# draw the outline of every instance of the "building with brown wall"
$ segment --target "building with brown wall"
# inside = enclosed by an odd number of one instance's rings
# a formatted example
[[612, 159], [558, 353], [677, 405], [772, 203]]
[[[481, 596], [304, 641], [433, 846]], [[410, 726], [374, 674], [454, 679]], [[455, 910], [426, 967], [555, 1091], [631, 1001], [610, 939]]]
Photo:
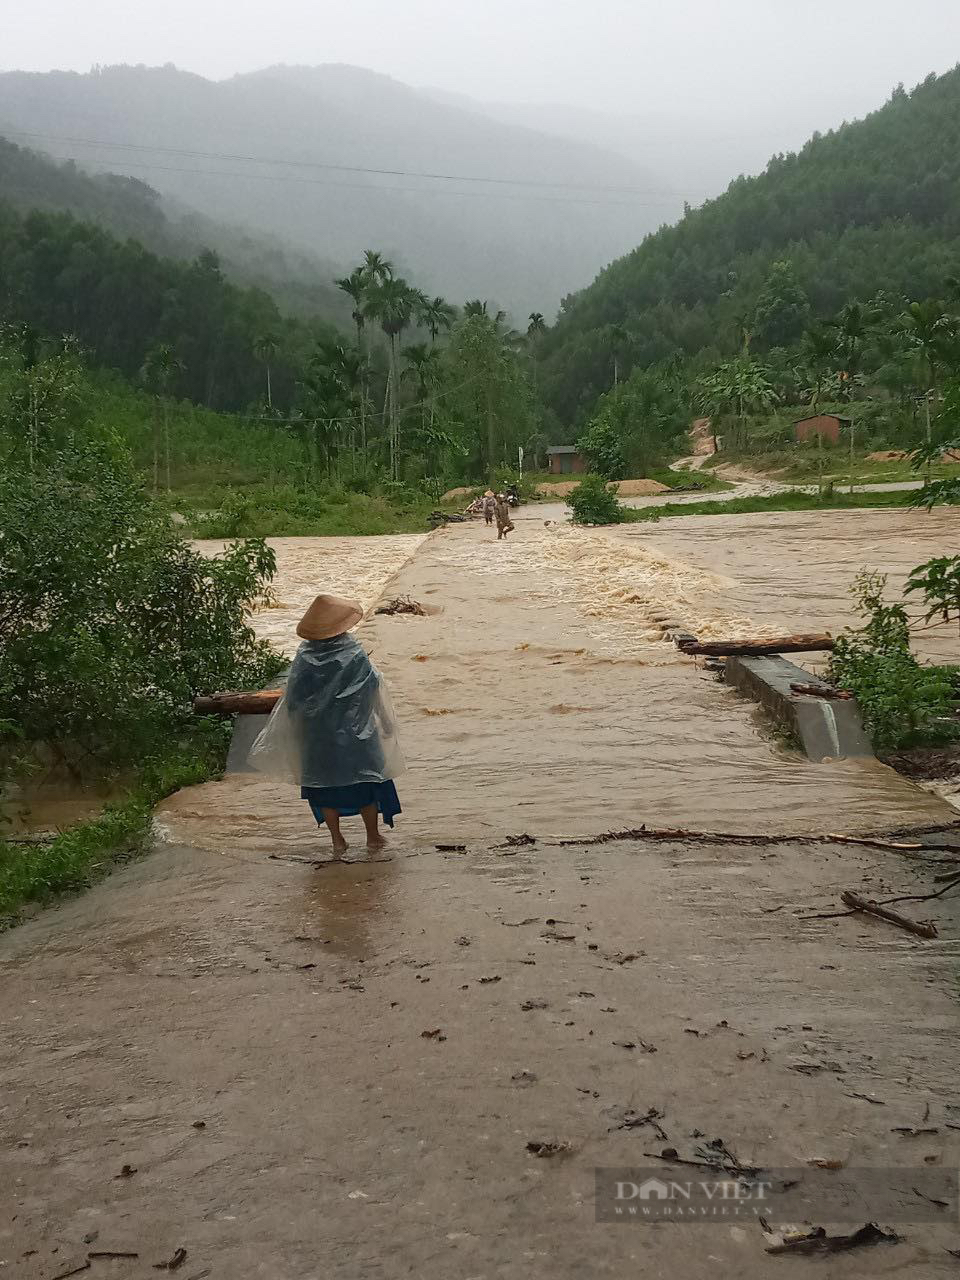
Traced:
[[819, 436], [835, 445], [839, 443], [842, 428], [849, 428], [851, 419], [831, 414], [822, 414], [798, 420], [794, 423], [796, 439], [802, 442], [807, 441]]
[[549, 446], [547, 451], [549, 470], [551, 474], [581, 474], [589, 471], [589, 465], [587, 460], [577, 449], [575, 445]]

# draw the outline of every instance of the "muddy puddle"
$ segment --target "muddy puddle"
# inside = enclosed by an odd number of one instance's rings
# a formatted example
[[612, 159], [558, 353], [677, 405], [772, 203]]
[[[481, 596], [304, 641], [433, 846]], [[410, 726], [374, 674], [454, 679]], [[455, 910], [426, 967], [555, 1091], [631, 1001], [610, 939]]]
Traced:
[[[358, 631], [390, 681], [410, 769], [398, 784], [405, 813], [399, 821], [399, 848], [407, 853], [435, 841], [489, 843], [508, 834], [575, 835], [643, 825], [764, 833], [861, 832], [949, 821], [957, 815], [943, 801], [874, 761], [814, 765], [782, 744], [753, 705], [678, 653], [665, 634], [674, 625], [703, 636], [772, 634], [784, 630], [837, 630], [852, 616], [847, 584], [861, 564], [889, 571], [892, 585], [949, 535], [950, 516], [868, 511], [798, 517], [720, 517], [647, 528], [595, 532], [525, 520], [507, 544], [474, 525], [452, 527], [430, 539], [390, 583], [390, 590], [441, 608], [429, 617], [372, 617]], [[295, 789], [243, 775], [172, 797], [157, 815], [164, 838], [229, 852], [313, 856], [327, 851]], [[301, 550], [300, 572], [309, 577], [309, 556], [324, 554], [323, 539]], [[928, 652], [944, 653], [948, 637], [931, 630], [923, 640]]]
[[84, 786], [69, 777], [51, 774], [26, 781], [9, 789], [0, 808], [0, 832], [15, 838], [26, 835], [58, 833], [95, 817], [108, 805], [129, 795], [129, 782], [121, 781]]

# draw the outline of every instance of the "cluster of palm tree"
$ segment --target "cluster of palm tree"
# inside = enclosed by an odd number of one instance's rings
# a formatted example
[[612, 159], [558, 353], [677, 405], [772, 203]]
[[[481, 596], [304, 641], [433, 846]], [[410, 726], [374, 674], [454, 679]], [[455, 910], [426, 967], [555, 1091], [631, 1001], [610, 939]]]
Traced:
[[366, 250], [363, 262], [347, 276], [335, 282], [353, 303], [352, 317], [355, 326], [360, 373], [359, 413], [362, 446], [366, 448], [370, 366], [370, 354], [365, 338], [368, 320], [378, 324], [387, 341], [388, 368], [384, 391], [383, 419], [388, 426], [390, 478], [397, 480], [399, 473], [401, 414], [401, 338], [413, 326], [427, 330], [431, 345], [417, 344], [402, 353], [417, 380], [421, 401], [428, 399], [436, 364], [436, 343], [440, 334], [450, 329], [456, 314], [455, 309], [441, 297], [431, 298], [395, 273], [394, 266], [377, 251]]
[[925, 402], [927, 439], [931, 432], [931, 405], [937, 398], [943, 375], [956, 370], [960, 359], [960, 316], [946, 302], [934, 298], [911, 302], [899, 309], [881, 296], [872, 304], [852, 302], [844, 306], [835, 319], [805, 332], [803, 350], [817, 392], [832, 382], [839, 400], [850, 401], [868, 378], [895, 394], [913, 393]]
[[[479, 298], [466, 302], [460, 312], [442, 297], [428, 295], [405, 279], [380, 251], [366, 250], [362, 261], [335, 284], [350, 299], [355, 341], [321, 340], [300, 366], [296, 381], [298, 405], [290, 424], [301, 435], [311, 470], [317, 465], [332, 474], [333, 459], [346, 442], [368, 462], [375, 449], [385, 447], [388, 474], [393, 481], [400, 480], [402, 456], [417, 451], [435, 462], [445, 451], [465, 455], [470, 452], [454, 434], [471, 435], [466, 418], [484, 417], [484, 470], [494, 466], [494, 418], [509, 419], [509, 411], [497, 400], [504, 381], [500, 357], [524, 372], [536, 392], [538, 355], [547, 326], [543, 313], [531, 312], [525, 336], [510, 327], [505, 313]], [[267, 411], [274, 413], [274, 373], [285, 345], [277, 334], [268, 332], [254, 340], [254, 354], [265, 370]], [[457, 335], [466, 328], [468, 340], [454, 353], [449, 336], [458, 320]], [[470, 405], [456, 394], [466, 381], [476, 393]], [[408, 333], [416, 340], [403, 342]]]

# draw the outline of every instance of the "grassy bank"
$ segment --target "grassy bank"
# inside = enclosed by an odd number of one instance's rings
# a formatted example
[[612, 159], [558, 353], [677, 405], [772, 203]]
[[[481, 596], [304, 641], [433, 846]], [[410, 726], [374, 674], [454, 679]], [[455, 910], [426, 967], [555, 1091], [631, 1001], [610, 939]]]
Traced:
[[179, 513], [186, 519], [186, 531], [190, 536], [216, 538], [302, 536], [375, 535], [427, 531], [429, 513], [437, 504], [420, 491], [401, 489], [391, 495], [372, 495], [334, 488], [310, 492], [287, 486], [248, 486], [243, 488], [211, 489], [202, 492], [172, 493], [167, 500], [170, 509]]
[[153, 809], [162, 799], [183, 787], [197, 784], [222, 774], [229, 737], [225, 723], [207, 721], [199, 723], [195, 734], [169, 751], [165, 757], [145, 763], [137, 782], [122, 800], [107, 807], [99, 817], [72, 827], [49, 841], [34, 843], [0, 843], [0, 930], [17, 923], [20, 912], [30, 904], [47, 904], [62, 895], [83, 890], [121, 864], [139, 855], [145, 849], [150, 834]]
[[624, 523], [657, 521], [661, 518], [712, 515], [731, 515], [756, 512], [803, 511], [900, 507], [909, 506], [913, 493], [905, 492], [809, 494], [804, 492], [792, 492], [762, 497], [748, 497], [723, 501], [672, 503], [639, 509], [625, 508], [622, 517]]
[[692, 470], [684, 470], [678, 471], [667, 468], [652, 470], [648, 477], [674, 490], [701, 490], [705, 492], [716, 492], [729, 491], [733, 486], [728, 482], [719, 478], [712, 471]]

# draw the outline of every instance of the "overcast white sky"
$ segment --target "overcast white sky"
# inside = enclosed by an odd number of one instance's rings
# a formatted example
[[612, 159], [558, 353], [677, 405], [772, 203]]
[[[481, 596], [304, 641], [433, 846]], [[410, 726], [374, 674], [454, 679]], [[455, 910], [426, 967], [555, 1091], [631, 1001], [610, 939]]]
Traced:
[[787, 125], [806, 133], [877, 107], [899, 80], [910, 86], [932, 70], [944, 71], [960, 60], [960, 0], [651, 0], [182, 0], [0, 0], [0, 68], [88, 70], [94, 63], [170, 63], [216, 78], [274, 63], [348, 62], [385, 72], [414, 85], [428, 85], [501, 101], [566, 103], [622, 113], [662, 113], [706, 120], [739, 120], [759, 130]]

